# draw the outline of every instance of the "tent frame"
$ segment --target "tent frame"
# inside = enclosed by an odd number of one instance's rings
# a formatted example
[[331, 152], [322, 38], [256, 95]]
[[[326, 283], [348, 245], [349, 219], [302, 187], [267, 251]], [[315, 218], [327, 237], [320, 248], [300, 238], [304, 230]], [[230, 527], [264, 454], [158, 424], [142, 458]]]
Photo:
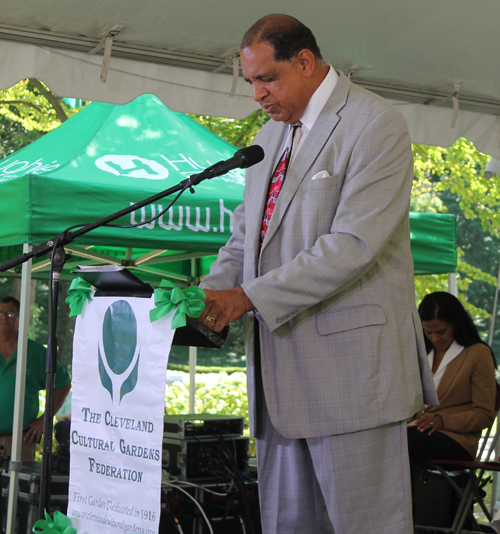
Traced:
[[[11, 459], [9, 464], [10, 472], [10, 485], [8, 499], [6, 533], [13, 534], [15, 531], [15, 526], [19, 481], [19, 475], [22, 467], [21, 454], [23, 423], [25, 382], [26, 374], [28, 331], [30, 309], [29, 305], [30, 301], [31, 283], [31, 260], [24, 263], [22, 267], [18, 345], [16, 369], [16, 380]], [[27, 253], [31, 252], [32, 247], [28, 244], [23, 244], [23, 252]]]

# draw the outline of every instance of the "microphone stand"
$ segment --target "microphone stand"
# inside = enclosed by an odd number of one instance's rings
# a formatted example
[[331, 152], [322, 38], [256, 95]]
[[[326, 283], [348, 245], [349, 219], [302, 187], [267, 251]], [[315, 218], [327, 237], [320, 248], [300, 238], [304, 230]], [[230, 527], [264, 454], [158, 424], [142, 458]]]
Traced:
[[185, 190], [189, 189], [192, 194], [196, 191], [192, 188], [204, 179], [214, 177], [212, 172], [203, 171], [202, 173], [196, 174], [172, 187], [115, 213], [84, 226], [80, 229], [75, 231], [64, 230], [60, 235], [35, 247], [29, 252], [0, 264], [0, 273], [21, 264], [34, 257], [38, 257], [51, 253], [51, 276], [49, 296], [49, 319], [50, 323], [46, 365], [46, 403], [44, 421], [42, 467], [41, 475], [39, 509], [39, 519], [45, 519], [45, 510], [50, 514], [50, 493], [52, 438], [54, 410], [54, 384], [57, 359], [57, 339], [56, 334], [59, 285], [64, 264], [71, 256], [64, 251], [64, 245], [71, 243], [76, 238], [158, 200], [180, 191], [176, 201]]
[[43, 447], [42, 452], [42, 465], [40, 485], [39, 514], [40, 519], [44, 519], [44, 511], [50, 512], [50, 494], [52, 449], [53, 437], [54, 399], [54, 387], [57, 362], [57, 315], [61, 274], [65, 263], [72, 255], [66, 253], [62, 246], [58, 246], [52, 250], [51, 261], [51, 276], [49, 292], [49, 332], [46, 365], [46, 403], [44, 415]]

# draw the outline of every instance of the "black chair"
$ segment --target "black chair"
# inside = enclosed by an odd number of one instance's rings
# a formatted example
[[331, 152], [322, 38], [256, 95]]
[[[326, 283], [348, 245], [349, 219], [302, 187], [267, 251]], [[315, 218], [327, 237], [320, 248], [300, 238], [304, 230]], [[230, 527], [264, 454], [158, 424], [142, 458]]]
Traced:
[[[436, 525], [415, 525], [415, 532], [419, 533], [428, 532], [443, 532], [449, 534], [481, 534], [486, 532], [493, 533], [497, 532], [488, 525], [479, 524], [472, 513], [475, 502], [479, 505], [487, 519], [491, 522], [491, 514], [484, 502], [485, 493], [484, 488], [492, 479], [491, 472], [500, 472], [500, 462], [489, 460], [494, 453], [496, 444], [500, 436], [500, 424], [498, 417], [500, 406], [500, 384], [496, 384], [495, 415], [494, 422], [497, 421], [497, 428], [495, 434], [491, 439], [492, 430], [494, 423], [488, 428], [482, 439], [482, 443], [475, 460], [471, 461], [433, 460], [417, 466], [420, 471], [427, 474], [434, 474], [449, 487], [453, 495], [451, 506], [452, 520], [450, 526]], [[457, 506], [452, 506], [454, 501]]]

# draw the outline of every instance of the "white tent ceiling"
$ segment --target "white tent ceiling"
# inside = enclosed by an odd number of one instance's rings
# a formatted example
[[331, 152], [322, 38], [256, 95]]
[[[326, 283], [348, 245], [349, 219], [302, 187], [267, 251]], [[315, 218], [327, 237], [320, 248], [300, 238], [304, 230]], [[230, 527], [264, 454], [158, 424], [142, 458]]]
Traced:
[[[85, 0], [0, 0], [0, 88], [7, 88], [25, 77], [38, 77], [59, 95], [124, 104], [144, 92], [155, 93], [173, 110], [240, 118], [246, 116], [258, 106], [252, 101], [250, 89], [240, 77], [233, 96], [229, 96], [233, 79], [233, 56], [237, 53], [241, 36], [255, 20], [268, 13], [285, 11], [303, 21], [314, 31], [325, 59], [346, 73], [351, 72], [353, 81], [394, 101], [407, 118], [414, 142], [448, 145], [461, 136], [468, 137], [484, 152], [500, 157], [500, 35], [500, 3], [496, 0], [340, 0], [279, 1], [193, 0]], [[100, 82], [104, 49], [103, 38], [114, 33], [107, 83]]]

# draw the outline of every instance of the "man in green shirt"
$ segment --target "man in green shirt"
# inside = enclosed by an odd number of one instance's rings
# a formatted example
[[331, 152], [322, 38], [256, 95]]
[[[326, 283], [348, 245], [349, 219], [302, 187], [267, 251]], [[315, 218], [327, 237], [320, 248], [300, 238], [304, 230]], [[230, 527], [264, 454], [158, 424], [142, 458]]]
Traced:
[[[17, 356], [18, 330], [20, 303], [13, 297], [5, 297], [0, 299], [0, 444], [5, 447], [0, 452], [5, 457], [11, 454]], [[21, 460], [34, 460], [36, 443], [40, 441], [43, 432], [44, 416], [38, 417], [39, 405], [39, 391], [45, 389], [46, 381], [46, 359], [47, 349], [36, 341], [28, 340], [23, 426], [24, 428]], [[71, 387], [71, 380], [68, 373], [61, 363], [57, 362], [54, 397], [54, 414], [61, 407]]]

